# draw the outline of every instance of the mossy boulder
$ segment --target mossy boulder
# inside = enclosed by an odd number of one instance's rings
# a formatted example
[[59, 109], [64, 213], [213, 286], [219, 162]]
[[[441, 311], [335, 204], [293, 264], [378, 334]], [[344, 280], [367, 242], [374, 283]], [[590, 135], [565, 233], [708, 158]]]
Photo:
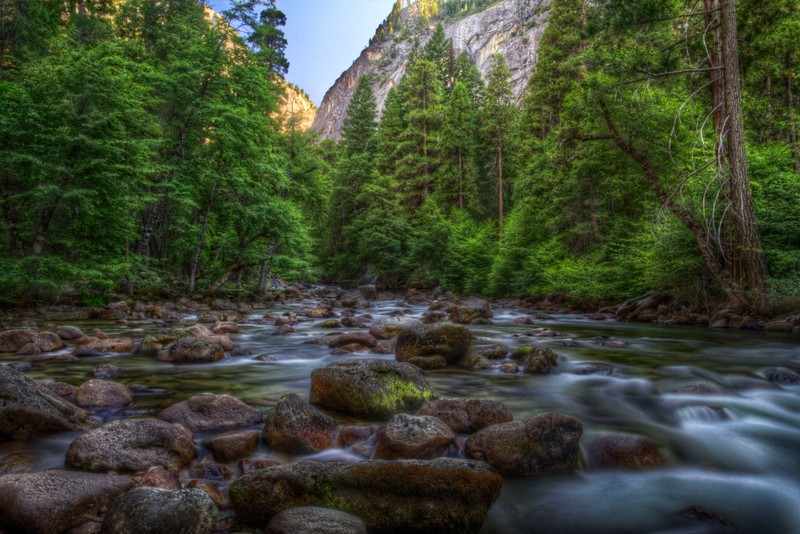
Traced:
[[354, 415], [374, 419], [386, 419], [398, 413], [414, 412], [427, 401], [438, 397], [428, 384], [419, 368], [407, 363], [371, 359], [336, 362], [311, 373], [310, 403]]
[[540, 346], [528, 347], [530, 349], [522, 360], [522, 365], [524, 372], [531, 374], [549, 374], [557, 364], [557, 357], [554, 351], [548, 347]]
[[434, 460], [402, 460], [396, 461], [370, 460], [352, 465], [333, 463], [303, 462], [272, 467], [252, 472], [235, 481], [230, 488], [231, 504], [240, 522], [255, 526], [265, 526], [276, 515], [284, 510], [307, 506], [318, 506], [337, 509], [361, 518], [372, 533], [471, 533], [479, 531], [491, 506], [499, 496], [502, 486], [502, 477], [483, 463], [449, 458], [441, 458]]
[[449, 324], [439, 324], [414, 328], [404, 331], [398, 338], [395, 353], [396, 359], [401, 362], [407, 362], [413, 359], [426, 358], [440, 356], [449, 364], [454, 364], [467, 354], [472, 341], [472, 334], [466, 327]]
[[282, 396], [274, 411], [267, 416], [262, 435], [264, 442], [275, 451], [284, 452], [292, 454], [305, 454], [324, 450], [337, 446], [339, 430], [334, 419], [324, 414], [314, 407], [305, 402], [298, 396], [290, 393]]
[[583, 430], [582, 424], [574, 417], [557, 414], [541, 414], [528, 421], [511, 422], [490, 426], [471, 436], [466, 444], [466, 453], [469, 458], [486, 462], [503, 475], [532, 475], [569, 472], [576, 467], [579, 453], [579, 443]]
[[487, 301], [479, 300], [472, 300], [459, 305], [452, 306], [449, 310], [449, 317], [452, 322], [460, 324], [468, 324], [481, 319], [486, 320], [493, 318], [493, 313], [490, 305]]
[[200, 363], [217, 361], [225, 358], [225, 353], [222, 346], [205, 339], [188, 336], [179, 339], [169, 345], [158, 353], [158, 360], [176, 363]]

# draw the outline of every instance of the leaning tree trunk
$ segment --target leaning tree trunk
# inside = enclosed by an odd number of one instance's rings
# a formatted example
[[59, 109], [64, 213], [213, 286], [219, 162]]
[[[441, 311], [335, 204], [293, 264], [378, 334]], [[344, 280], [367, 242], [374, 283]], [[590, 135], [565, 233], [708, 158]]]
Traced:
[[730, 194], [736, 234], [735, 267], [736, 284], [748, 293], [745, 297], [757, 314], [769, 314], [769, 302], [766, 265], [763, 256], [760, 236], [756, 224], [755, 210], [747, 170], [744, 136], [743, 114], [741, 101], [736, 20], [734, 0], [719, 0], [721, 54], [722, 58], [726, 120], [726, 137], [727, 163], [730, 182]]

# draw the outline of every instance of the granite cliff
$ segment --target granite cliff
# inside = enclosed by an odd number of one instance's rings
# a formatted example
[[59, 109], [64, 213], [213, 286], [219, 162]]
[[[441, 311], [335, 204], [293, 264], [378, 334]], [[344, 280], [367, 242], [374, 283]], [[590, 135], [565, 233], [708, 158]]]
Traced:
[[547, 22], [549, 0], [501, 0], [480, 12], [461, 17], [443, 14], [423, 22], [417, 5], [413, 3], [399, 14], [399, 29], [387, 37], [376, 35], [372, 42], [337, 80], [326, 94], [316, 114], [312, 128], [323, 138], [339, 139], [344, 118], [358, 79], [361, 75], [372, 75], [374, 92], [379, 109], [382, 109], [389, 89], [400, 81], [405, 71], [405, 66], [416, 40], [423, 46], [430, 37], [437, 23], [442, 22], [447, 37], [452, 40], [455, 56], [465, 51], [484, 76], [488, 71], [491, 57], [498, 53], [503, 54], [511, 71], [513, 91], [519, 102], [536, 63], [538, 47]]

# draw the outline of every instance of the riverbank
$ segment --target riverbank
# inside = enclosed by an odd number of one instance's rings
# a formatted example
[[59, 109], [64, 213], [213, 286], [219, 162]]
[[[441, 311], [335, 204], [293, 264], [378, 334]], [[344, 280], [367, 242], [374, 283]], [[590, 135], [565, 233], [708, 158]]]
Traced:
[[[74, 314], [75, 309], [42, 310], [23, 319], [40, 328], [9, 330], [26, 351], [1, 354], [5, 407], [11, 393], [25, 407], [0, 445], [0, 469], [10, 493], [0, 493], [0, 522], [13, 530], [34, 515], [34, 504], [44, 502], [77, 513], [58, 517], [86, 532], [134, 517], [175, 518], [174, 510], [193, 510], [197, 514], [180, 520], [199, 531], [236, 532], [263, 529], [282, 512], [310, 504], [347, 511], [375, 531], [447, 531], [442, 522], [461, 532], [522, 533], [534, 520], [543, 532], [612, 532], [709, 526], [720, 520], [745, 531], [754, 524], [771, 524], [790, 532], [800, 523], [786, 499], [800, 490], [782, 477], [800, 473], [795, 456], [796, 390], [800, 381], [796, 340], [786, 333], [727, 331], [617, 321], [584, 314], [527, 308], [525, 302], [456, 300], [451, 295], [415, 292], [402, 298], [366, 287], [353, 291], [310, 287], [298, 298], [254, 304], [221, 300], [211, 303], [186, 301], [160, 304], [114, 303], [102, 309], [103, 319], [40, 313]], [[55, 406], [64, 426], [39, 432], [32, 406]], [[649, 496], [635, 517], [624, 512], [634, 494]], [[108, 495], [91, 519], [84, 516], [98, 492]], [[759, 501], [759, 510], [730, 498], [731, 493]], [[520, 432], [531, 444], [509, 456]], [[413, 525], [388, 510], [398, 503]], [[370, 515], [357, 504], [367, 502], [381, 513]], [[33, 491], [43, 487], [64, 487], [66, 493]], [[347, 387], [346, 377], [360, 377], [358, 388]], [[57, 532], [51, 524], [37, 524], [38, 531]], [[47, 350], [53, 335], [63, 346]], [[290, 497], [268, 488], [292, 488]], [[572, 511], [577, 504], [584, 511], [579, 518]], [[425, 335], [400, 337], [408, 330]], [[504, 489], [498, 498], [498, 472]], [[158, 508], [153, 501], [175, 504]]]

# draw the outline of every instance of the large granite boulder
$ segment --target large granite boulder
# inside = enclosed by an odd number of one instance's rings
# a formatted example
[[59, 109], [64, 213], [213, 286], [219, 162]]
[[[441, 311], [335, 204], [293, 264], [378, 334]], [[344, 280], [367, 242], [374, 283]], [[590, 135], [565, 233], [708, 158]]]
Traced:
[[417, 415], [428, 415], [437, 417], [450, 427], [454, 433], [471, 434], [493, 425], [512, 421], [513, 417], [510, 411], [504, 404], [498, 401], [475, 399], [449, 399], [428, 401], [417, 411]]
[[202, 393], [168, 407], [159, 414], [159, 418], [172, 423], [179, 423], [193, 431], [220, 430], [253, 425], [263, 422], [263, 414], [235, 397], [228, 395], [217, 395], [209, 393]]
[[198, 489], [187, 489], [174, 491], [157, 488], [141, 487], [132, 490], [116, 499], [110, 507], [102, 523], [102, 534], [206, 534], [211, 532], [217, 520], [218, 512], [213, 502], [206, 493]]
[[530, 475], [569, 472], [576, 467], [579, 453], [579, 442], [583, 431], [582, 424], [576, 419], [570, 416], [555, 414], [541, 414], [528, 421], [511, 422], [490, 426], [471, 436], [466, 443], [466, 453], [469, 458], [486, 462], [501, 474], [508, 475]]
[[115, 475], [96, 474], [67, 471], [50, 470], [44, 472], [7, 475], [0, 477], [0, 529], [10, 533], [59, 534], [87, 523], [87, 516], [95, 516], [118, 496], [132, 488], [134, 484], [129, 478]]
[[57, 334], [50, 332], [41, 332], [34, 337], [31, 342], [26, 344], [17, 351], [17, 355], [35, 355], [60, 349], [64, 347], [64, 345], [61, 339]]
[[370, 327], [369, 333], [377, 339], [383, 340], [392, 338], [411, 328], [419, 327], [422, 323], [418, 320], [401, 315], [397, 315], [377, 322]]
[[284, 452], [292, 454], [305, 454], [322, 451], [336, 446], [338, 442], [339, 429], [335, 420], [304, 401], [296, 394], [290, 393], [281, 397], [274, 411], [267, 416], [262, 435], [264, 442], [275, 451]]
[[401, 362], [422, 363], [426, 359], [439, 357], [444, 358], [447, 364], [454, 364], [467, 354], [472, 340], [472, 335], [466, 327], [449, 324], [438, 324], [427, 326], [423, 326], [405, 330], [398, 338], [395, 353], [396, 359]]
[[235, 481], [230, 488], [231, 504], [239, 520], [253, 526], [265, 525], [280, 512], [297, 507], [322, 506], [338, 509], [361, 518], [372, 533], [465, 533], [478, 532], [490, 507], [499, 496], [502, 486], [502, 477], [483, 463], [449, 458], [440, 458], [435, 460], [403, 460], [395, 461], [371, 460], [354, 464], [303, 462], [267, 468], [252, 472]]
[[265, 534], [367, 534], [366, 524], [359, 518], [342, 511], [313, 506], [285, 510], [277, 514], [268, 524]]
[[455, 438], [453, 431], [441, 420], [432, 416], [414, 416], [406, 414], [399, 414], [392, 417], [383, 431], [380, 435], [373, 458], [378, 459], [418, 459], [423, 460], [436, 458], [444, 453]]
[[437, 397], [418, 368], [410, 364], [383, 360], [366, 359], [337, 362], [312, 372], [310, 399], [311, 404], [323, 406], [339, 411], [368, 418], [386, 419], [397, 413], [414, 411], [427, 401]]
[[55, 395], [51, 390], [26, 377], [8, 366], [0, 365], [0, 440], [23, 440], [50, 432], [59, 431], [75, 431], [91, 429], [97, 426], [89, 417], [87, 412]]
[[154, 466], [160, 466], [166, 469], [178, 469], [186, 465], [195, 457], [196, 451], [193, 444], [191, 434], [184, 429], [161, 420], [152, 418], [117, 420], [78, 437], [72, 442], [66, 453], [66, 463], [70, 467], [86, 471], [100, 472], [111, 471], [122, 473], [129, 473], [145, 471]]

